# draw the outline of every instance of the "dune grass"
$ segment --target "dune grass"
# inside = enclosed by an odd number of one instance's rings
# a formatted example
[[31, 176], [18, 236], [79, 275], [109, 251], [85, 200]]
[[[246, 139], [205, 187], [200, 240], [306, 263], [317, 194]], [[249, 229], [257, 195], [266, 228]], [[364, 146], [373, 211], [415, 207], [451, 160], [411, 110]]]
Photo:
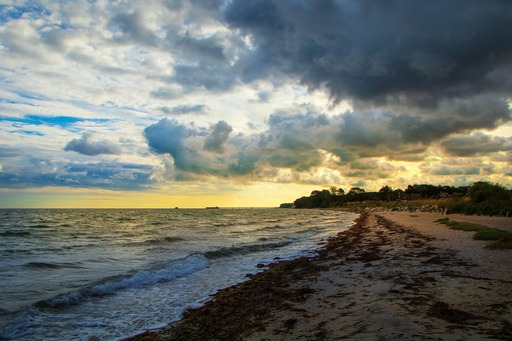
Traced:
[[435, 221], [435, 222], [447, 225], [450, 229], [475, 232], [472, 238], [476, 240], [493, 241], [493, 243], [487, 245], [486, 248], [493, 249], [512, 249], [512, 232], [507, 231], [489, 227], [482, 225], [472, 223], [462, 222], [453, 221], [448, 218], [443, 218]]
[[461, 222], [453, 221], [448, 218], [442, 218], [435, 221], [436, 222], [446, 225], [452, 229], [457, 230], [467, 231], [471, 231], [475, 232], [485, 230], [490, 228], [486, 226], [472, 223], [465, 222]]

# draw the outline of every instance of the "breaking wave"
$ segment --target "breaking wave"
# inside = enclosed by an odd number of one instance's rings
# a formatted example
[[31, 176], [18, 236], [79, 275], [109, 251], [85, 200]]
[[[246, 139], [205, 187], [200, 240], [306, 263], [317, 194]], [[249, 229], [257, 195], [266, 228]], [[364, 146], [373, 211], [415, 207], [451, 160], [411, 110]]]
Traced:
[[259, 244], [253, 244], [242, 246], [238, 246], [226, 247], [211, 251], [206, 252], [205, 256], [210, 259], [216, 259], [226, 257], [230, 257], [236, 255], [241, 255], [263, 251], [281, 248], [290, 244], [290, 241], [282, 241], [282, 242]]
[[106, 279], [103, 282], [95, 284], [82, 290], [61, 295], [49, 300], [40, 301], [35, 305], [39, 308], [56, 308], [77, 305], [90, 298], [116, 294], [116, 292], [127, 289], [136, 288], [174, 280], [181, 277], [187, 276], [204, 269], [209, 266], [209, 261], [204, 255], [198, 254], [194, 254], [182, 259], [175, 260], [165, 267], [142, 269], [132, 274]]
[[23, 266], [32, 268], [37, 269], [51, 269], [70, 268], [82, 268], [82, 263], [78, 262], [60, 263], [38, 262], [30, 262], [23, 265]]

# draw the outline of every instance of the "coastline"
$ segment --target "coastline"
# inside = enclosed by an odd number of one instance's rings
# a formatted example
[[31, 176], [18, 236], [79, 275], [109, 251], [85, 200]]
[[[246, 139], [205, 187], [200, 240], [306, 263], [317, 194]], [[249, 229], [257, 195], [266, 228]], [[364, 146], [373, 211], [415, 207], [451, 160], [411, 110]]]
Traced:
[[379, 339], [386, 340], [483, 338], [501, 340], [512, 340], [512, 263], [511, 250], [485, 250], [485, 242], [471, 240], [471, 233], [451, 230], [445, 226], [433, 222], [442, 215], [430, 213], [388, 212], [363, 212], [351, 228], [328, 240], [316, 257], [291, 260], [272, 264], [268, 270], [251, 276], [250, 280], [220, 291], [200, 308], [187, 311], [181, 320], [166, 327], [137, 335], [129, 340], [290, 340]]

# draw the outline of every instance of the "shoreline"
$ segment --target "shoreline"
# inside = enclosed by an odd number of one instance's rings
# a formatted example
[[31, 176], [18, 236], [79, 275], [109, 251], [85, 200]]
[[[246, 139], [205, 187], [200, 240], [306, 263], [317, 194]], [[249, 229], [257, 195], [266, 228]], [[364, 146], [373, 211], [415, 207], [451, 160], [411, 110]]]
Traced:
[[144, 332], [127, 340], [287, 340], [381, 339], [385, 340], [485, 338], [499, 340], [512, 340], [512, 304], [511, 251], [485, 250], [484, 243], [472, 240], [469, 232], [451, 230], [447, 227], [432, 222], [442, 215], [429, 213], [390, 212], [363, 212], [352, 227], [329, 239], [315, 257], [272, 263], [266, 271], [250, 276], [250, 280], [221, 290], [200, 308], [188, 310], [181, 320], [163, 328]]

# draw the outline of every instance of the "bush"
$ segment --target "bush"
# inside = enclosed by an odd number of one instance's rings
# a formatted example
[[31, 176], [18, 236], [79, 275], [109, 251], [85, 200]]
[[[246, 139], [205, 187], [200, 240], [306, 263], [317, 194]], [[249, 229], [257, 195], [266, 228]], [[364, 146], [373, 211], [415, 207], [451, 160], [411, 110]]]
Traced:
[[485, 215], [494, 216], [504, 216], [512, 214], [512, 200], [508, 201], [503, 201], [499, 202], [495, 201], [487, 201], [478, 203], [461, 199], [456, 199], [446, 205], [448, 215], [454, 213], [467, 214]]
[[498, 184], [492, 184], [488, 182], [475, 182], [468, 190], [468, 195], [472, 202], [478, 203], [486, 201], [503, 201], [512, 200], [512, 192], [504, 187]]

